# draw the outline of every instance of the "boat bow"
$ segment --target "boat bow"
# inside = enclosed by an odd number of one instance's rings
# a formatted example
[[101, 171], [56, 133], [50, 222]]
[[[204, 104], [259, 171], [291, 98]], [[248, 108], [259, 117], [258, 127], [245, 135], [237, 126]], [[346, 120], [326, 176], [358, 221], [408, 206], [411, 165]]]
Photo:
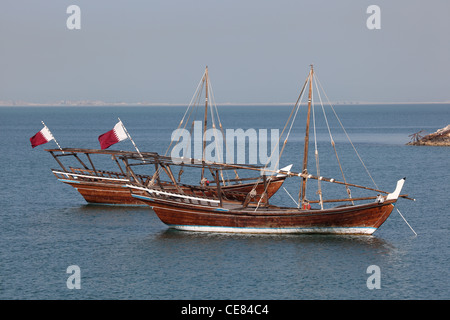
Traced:
[[397, 183], [396, 187], [394, 191], [395, 192], [390, 193], [386, 196], [386, 200], [397, 200], [403, 187], [404, 183], [406, 179], [406, 176], [405, 178], [398, 180]]

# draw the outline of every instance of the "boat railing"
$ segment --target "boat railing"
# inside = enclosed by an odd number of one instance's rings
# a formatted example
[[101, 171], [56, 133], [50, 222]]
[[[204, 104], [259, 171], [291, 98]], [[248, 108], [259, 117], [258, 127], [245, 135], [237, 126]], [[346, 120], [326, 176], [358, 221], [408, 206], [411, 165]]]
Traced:
[[115, 177], [111, 176], [103, 176], [95, 175], [88, 173], [80, 173], [74, 172], [64, 171], [53, 169], [52, 168], [52, 173], [59, 179], [67, 180], [86, 181], [93, 181], [104, 180], [113, 181], [128, 182], [129, 180], [125, 178], [120, 178], [119, 176]]
[[104, 170], [97, 170], [95, 171], [91, 169], [69, 167], [70, 170], [74, 173], [96, 176], [114, 178], [126, 178], [126, 175], [120, 172], [116, 172]]
[[[52, 169], [52, 171], [58, 179], [92, 181], [106, 180], [109, 181], [127, 182], [129, 181], [128, 177], [124, 174], [120, 172], [116, 172], [104, 170], [95, 170], [90, 169], [69, 167], [70, 171], [66, 171], [62, 170]], [[138, 182], [144, 183], [150, 179], [151, 179], [151, 176], [141, 175], [139, 174], [135, 176], [141, 181]]]

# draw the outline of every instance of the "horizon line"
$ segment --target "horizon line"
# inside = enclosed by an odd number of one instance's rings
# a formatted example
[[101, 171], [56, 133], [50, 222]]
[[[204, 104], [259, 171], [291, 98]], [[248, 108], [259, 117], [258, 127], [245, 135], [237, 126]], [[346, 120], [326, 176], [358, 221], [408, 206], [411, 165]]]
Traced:
[[[145, 107], [160, 106], [187, 106], [187, 103], [154, 102], [107, 102], [99, 100], [69, 100], [53, 102], [47, 102], [43, 103], [39, 102], [33, 102], [18, 100], [0, 100], [0, 107], [10, 107], [57, 106], [81, 106], [89, 107], [118, 106], [141, 106]], [[382, 105], [427, 104], [450, 104], [450, 100], [445, 101], [414, 101], [410, 102], [402, 101], [398, 102], [392, 101], [387, 102], [365, 101], [337, 101], [324, 103], [324, 104], [341, 105]], [[289, 106], [295, 104], [292, 102], [223, 102], [214, 104], [217, 106]], [[302, 105], [308, 103], [302, 101]]]

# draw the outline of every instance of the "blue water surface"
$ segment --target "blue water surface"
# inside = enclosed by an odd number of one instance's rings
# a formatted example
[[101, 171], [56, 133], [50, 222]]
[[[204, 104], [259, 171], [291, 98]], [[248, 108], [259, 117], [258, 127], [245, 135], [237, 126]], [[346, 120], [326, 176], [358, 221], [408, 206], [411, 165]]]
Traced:
[[[279, 235], [246, 235], [182, 232], [168, 229], [149, 207], [120, 207], [88, 205], [75, 189], [56, 180], [49, 169], [59, 166], [44, 149], [57, 147], [53, 142], [31, 149], [29, 138], [41, 129], [43, 119], [62, 147], [99, 148], [97, 136], [113, 128], [119, 116], [141, 151], [165, 152], [174, 129], [178, 126], [187, 107], [0, 107], [0, 176], [1, 180], [0, 294], [1, 299], [249, 299], [293, 300], [316, 299], [450, 299], [449, 184], [450, 147], [407, 147], [410, 134], [423, 130], [429, 133], [450, 124], [450, 105], [337, 105], [335, 109], [360, 156], [380, 189], [392, 191], [398, 178], [408, 177], [403, 191], [418, 201], [399, 199], [397, 207], [418, 235], [416, 236], [395, 209], [384, 224], [371, 236]], [[219, 106], [220, 119], [224, 128], [282, 129], [291, 111], [292, 106]], [[372, 184], [363, 167], [360, 174], [356, 169], [360, 164], [338, 123], [330, 117], [329, 124], [339, 153], [349, 173], [348, 180], [363, 184]], [[305, 113], [303, 109], [299, 112], [280, 162], [280, 167], [292, 163], [294, 171], [301, 171]], [[322, 175], [339, 178], [340, 172], [328, 163], [335, 155], [320, 151], [330, 145], [327, 123], [316, 121], [316, 129]], [[68, 289], [66, 282], [70, 274], [65, 272], [70, 265], [78, 265], [81, 271], [81, 289]], [[373, 264], [380, 268], [380, 289], [369, 289], [367, 268]], [[275, 204], [293, 206], [293, 202], [283, 189], [270, 200]], [[296, 198], [299, 188], [298, 180], [286, 181], [284, 186]], [[129, 140], [115, 145], [113, 149], [132, 150], [133, 146]], [[314, 163], [314, 138], [310, 138], [310, 164]], [[316, 117], [323, 111], [317, 108]]]

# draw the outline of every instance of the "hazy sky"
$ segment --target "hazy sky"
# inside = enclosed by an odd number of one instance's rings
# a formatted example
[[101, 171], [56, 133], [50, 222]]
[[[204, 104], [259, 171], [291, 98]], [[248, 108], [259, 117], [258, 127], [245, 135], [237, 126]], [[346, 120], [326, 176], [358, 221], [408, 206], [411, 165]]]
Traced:
[[[101, 100], [112, 102], [188, 103], [207, 64], [217, 103], [294, 102], [312, 63], [329, 98], [334, 101], [408, 102], [417, 101], [450, 101], [450, 0], [370, 0], [323, 1], [277, 0], [167, 0], [163, 1], [137, 0], [118, 1], [94, 0], [0, 0], [0, 100], [20, 100], [40, 102], [50, 102], [60, 100]], [[69, 30], [66, 25], [68, 5], [77, 4], [81, 10], [81, 30]], [[381, 8], [381, 30], [369, 30], [365, 24], [370, 15], [366, 13], [367, 7], [373, 4]]]

